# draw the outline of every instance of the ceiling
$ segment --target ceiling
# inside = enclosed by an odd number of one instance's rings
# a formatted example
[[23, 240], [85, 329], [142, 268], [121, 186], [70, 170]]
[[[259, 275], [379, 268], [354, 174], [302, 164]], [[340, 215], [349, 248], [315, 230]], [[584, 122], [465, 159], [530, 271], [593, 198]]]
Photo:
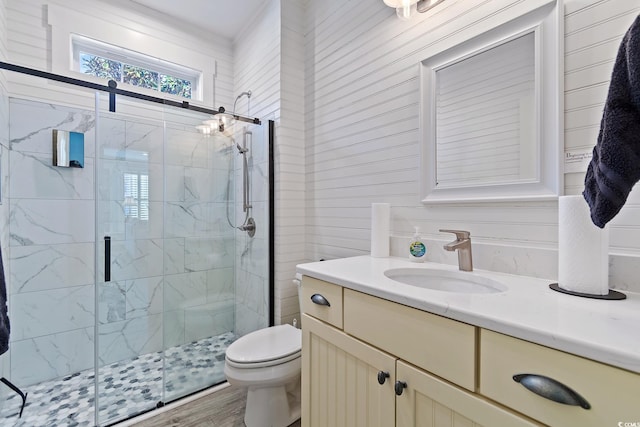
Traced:
[[187, 23], [232, 39], [240, 32], [253, 16], [268, 0], [183, 0], [179, 1], [171, 0], [130, 0], [134, 2], [179, 19]]

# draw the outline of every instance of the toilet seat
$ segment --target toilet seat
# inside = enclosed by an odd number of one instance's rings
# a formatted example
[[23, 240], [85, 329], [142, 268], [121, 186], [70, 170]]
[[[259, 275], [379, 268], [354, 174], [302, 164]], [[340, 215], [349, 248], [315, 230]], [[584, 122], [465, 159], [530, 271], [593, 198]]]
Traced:
[[284, 324], [263, 329], [252, 332], [240, 338], [230, 345], [227, 349], [225, 358], [228, 364], [236, 368], [255, 368], [272, 366], [282, 364], [300, 357], [301, 353], [301, 331], [298, 329], [288, 324]]

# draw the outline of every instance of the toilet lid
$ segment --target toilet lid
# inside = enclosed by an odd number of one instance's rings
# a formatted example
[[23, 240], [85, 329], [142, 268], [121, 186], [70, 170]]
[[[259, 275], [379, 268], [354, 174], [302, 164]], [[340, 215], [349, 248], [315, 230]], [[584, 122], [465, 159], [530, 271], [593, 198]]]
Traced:
[[289, 324], [285, 324], [266, 328], [252, 332], [238, 339], [229, 346], [226, 351], [226, 358], [232, 362], [241, 363], [257, 363], [270, 361], [285, 358], [301, 351], [301, 331]]

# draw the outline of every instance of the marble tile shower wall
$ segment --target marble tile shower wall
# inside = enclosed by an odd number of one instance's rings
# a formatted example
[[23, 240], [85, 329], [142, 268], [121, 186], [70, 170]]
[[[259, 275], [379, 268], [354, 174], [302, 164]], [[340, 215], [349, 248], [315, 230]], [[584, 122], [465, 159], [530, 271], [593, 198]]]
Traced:
[[[261, 328], [268, 326], [269, 288], [269, 231], [268, 227], [269, 207], [268, 130], [268, 123], [265, 119], [261, 126], [247, 126], [252, 133], [248, 140], [249, 156], [248, 162], [250, 176], [251, 198], [251, 214], [256, 223], [256, 233], [252, 239], [243, 231], [236, 231], [236, 308], [236, 334], [240, 336]], [[236, 189], [235, 200], [242, 201], [242, 172], [241, 159], [238, 155], [236, 159], [235, 175]], [[238, 209], [236, 222], [241, 223], [245, 217], [242, 209]]]
[[[95, 288], [98, 298], [99, 362], [106, 364], [228, 331], [234, 330], [234, 237], [225, 217], [229, 157], [221, 149], [223, 143], [207, 141], [194, 132], [192, 126], [138, 120], [132, 121], [107, 113], [99, 119], [100, 170], [95, 171], [99, 183], [98, 194], [94, 194], [95, 144], [95, 117], [93, 111], [81, 111], [55, 105], [12, 99], [10, 109], [10, 306], [12, 322], [11, 377], [16, 384], [28, 385], [94, 367]], [[51, 129], [71, 130], [85, 133], [85, 169], [51, 167]], [[149, 220], [126, 215], [129, 201], [123, 195], [125, 173], [149, 178]], [[103, 262], [98, 262], [94, 272], [97, 205], [97, 239], [109, 234], [112, 240], [111, 282], [103, 283]], [[97, 259], [103, 260], [104, 247], [99, 243]], [[94, 288], [95, 273], [99, 281]]]

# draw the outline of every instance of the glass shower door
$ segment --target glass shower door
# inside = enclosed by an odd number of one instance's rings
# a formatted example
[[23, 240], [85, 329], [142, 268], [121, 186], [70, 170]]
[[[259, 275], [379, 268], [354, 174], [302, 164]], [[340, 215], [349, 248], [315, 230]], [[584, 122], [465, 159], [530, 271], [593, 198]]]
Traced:
[[[96, 347], [98, 423], [104, 425], [124, 419], [225, 381], [223, 369], [226, 349], [237, 337], [268, 325], [269, 263], [268, 145], [262, 125], [238, 124], [228, 132], [204, 136], [195, 127], [210, 117], [187, 109], [142, 105], [118, 99], [118, 113], [108, 112], [104, 96], [97, 115], [96, 196], [96, 250], [97, 334]], [[240, 228], [252, 217], [256, 226], [255, 236]]]
[[[262, 126], [239, 122], [222, 133], [204, 135], [197, 132], [195, 127], [203, 121], [202, 114], [168, 108], [165, 112], [166, 153], [165, 158], [165, 271], [164, 294], [165, 398], [168, 402], [226, 380], [223, 369], [226, 349], [238, 337], [268, 325], [269, 267], [268, 260], [269, 234], [268, 147]], [[255, 222], [255, 234], [250, 235], [241, 229], [250, 218]]]
[[167, 402], [224, 381], [224, 351], [234, 337], [235, 322], [234, 277], [235, 253], [234, 231], [229, 224], [227, 212], [233, 216], [234, 185], [233, 180], [233, 138], [222, 135], [203, 135], [195, 129], [207, 116], [185, 110], [168, 108], [165, 112], [166, 123], [165, 192], [165, 285], [164, 290], [165, 398]]
[[[118, 113], [111, 113], [102, 104], [97, 112], [97, 133], [96, 174], [97, 188], [96, 205], [97, 335], [96, 346], [98, 425], [104, 425], [155, 408], [163, 399], [163, 328], [164, 244], [163, 240], [164, 200], [164, 127], [162, 112], [141, 108], [132, 103], [118, 101]], [[142, 118], [138, 110], [142, 110], [145, 116], [157, 118]]]

